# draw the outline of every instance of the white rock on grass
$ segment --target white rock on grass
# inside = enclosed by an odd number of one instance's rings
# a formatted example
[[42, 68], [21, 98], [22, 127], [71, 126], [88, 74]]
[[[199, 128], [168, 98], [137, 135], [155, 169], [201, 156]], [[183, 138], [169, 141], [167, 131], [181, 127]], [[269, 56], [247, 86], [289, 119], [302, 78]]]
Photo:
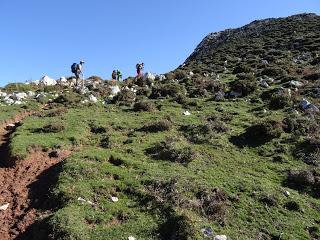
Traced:
[[188, 116], [192, 115], [191, 114], [189, 111], [185, 111], [183, 114], [183, 115]]
[[119, 201], [118, 197], [111, 197], [111, 201], [114, 202], [118, 202]]
[[148, 72], [144, 74], [143, 79], [145, 81], [154, 81], [156, 78], [156, 76], [150, 72]]
[[110, 87], [111, 93], [109, 97], [113, 97], [117, 95], [121, 91], [118, 85], [114, 85], [116, 86], [112, 86]]
[[4, 92], [0, 92], [0, 97], [6, 97], [8, 94]]
[[289, 86], [290, 85], [294, 87], [297, 87], [298, 88], [303, 86], [304, 84], [301, 82], [292, 80], [292, 81], [289, 82]]
[[46, 86], [55, 86], [57, 83], [57, 81], [53, 79], [48, 76], [45, 76], [40, 79], [40, 83]]
[[92, 103], [97, 103], [98, 100], [94, 95], [90, 95], [89, 97], [89, 101], [94, 102]]
[[136, 240], [136, 238], [132, 236], [130, 236], [129, 235], [128, 240]]
[[227, 240], [228, 239], [226, 235], [218, 235], [214, 237], [214, 240]]
[[8, 203], [5, 204], [1, 206], [0, 207], [0, 211], [6, 211], [8, 208], [10, 204]]
[[28, 95], [26, 93], [22, 92], [17, 92], [19, 93], [15, 93], [13, 94], [15, 98], [19, 101], [23, 100], [23, 99], [27, 98]]

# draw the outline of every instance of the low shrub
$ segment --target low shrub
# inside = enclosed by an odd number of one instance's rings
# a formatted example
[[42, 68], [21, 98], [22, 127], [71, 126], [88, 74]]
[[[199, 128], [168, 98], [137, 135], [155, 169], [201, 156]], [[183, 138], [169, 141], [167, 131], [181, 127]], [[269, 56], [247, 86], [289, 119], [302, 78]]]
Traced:
[[63, 124], [59, 123], [50, 123], [52, 124], [48, 124], [44, 126], [40, 129], [41, 132], [46, 133], [57, 133], [61, 132], [65, 130], [65, 126]]
[[226, 224], [225, 223], [225, 217], [227, 208], [227, 204], [226, 203], [228, 198], [226, 193], [217, 188], [215, 188], [211, 190], [204, 189], [199, 191], [196, 195], [197, 199], [199, 199], [203, 213], [208, 219], [217, 221], [222, 225]]
[[195, 153], [190, 146], [183, 147], [180, 145], [180, 141], [174, 138], [167, 138], [166, 140], [158, 143], [153, 147], [147, 150], [147, 153], [151, 155], [152, 158], [163, 160], [179, 163], [186, 165], [192, 161], [196, 158], [196, 153]]
[[145, 124], [142, 129], [143, 131], [148, 132], [158, 132], [167, 131], [171, 129], [172, 128], [172, 124], [171, 121], [167, 120], [168, 119], [164, 119], [162, 120], [153, 122]]
[[182, 126], [180, 130], [184, 132], [184, 133], [190, 142], [202, 144], [203, 143], [210, 143], [210, 141], [216, 137], [217, 133], [222, 133], [228, 131], [228, 129], [225, 123], [219, 120], [215, 120], [217, 121], [211, 121], [202, 125], [194, 125]]
[[243, 96], [246, 96], [254, 92], [258, 89], [258, 85], [257, 82], [252, 74], [241, 74], [243, 75], [238, 75], [238, 79], [230, 83], [231, 90], [238, 92], [241, 92]]
[[147, 111], [148, 112], [152, 112], [156, 110], [156, 108], [153, 102], [147, 101], [138, 101], [140, 102], [136, 102], [133, 107], [133, 110], [137, 112]]
[[170, 83], [168, 84], [161, 84], [157, 85], [152, 88], [152, 92], [150, 98], [154, 98], [154, 99], [158, 98], [173, 97], [173, 98], [178, 96], [179, 95], [185, 95], [186, 93], [185, 87], [177, 83]]
[[279, 109], [283, 109], [283, 108], [291, 106], [292, 104], [291, 98], [288, 95], [284, 94], [272, 94], [270, 100], [269, 104], [269, 108], [272, 109], [276, 110]]
[[268, 119], [268, 120], [265, 121], [254, 125], [246, 129], [246, 133], [247, 137], [250, 137], [254, 139], [263, 139], [270, 140], [275, 138], [279, 138], [283, 132], [282, 123], [277, 121]]

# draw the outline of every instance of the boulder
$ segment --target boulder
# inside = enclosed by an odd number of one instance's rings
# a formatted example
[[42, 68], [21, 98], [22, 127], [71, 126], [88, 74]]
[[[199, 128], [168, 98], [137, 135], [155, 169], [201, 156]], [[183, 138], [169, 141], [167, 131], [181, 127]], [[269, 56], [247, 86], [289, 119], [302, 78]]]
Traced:
[[27, 94], [28, 97], [34, 97], [35, 95], [36, 94], [32, 91], [28, 91]]
[[226, 235], [218, 235], [214, 237], [214, 240], [227, 240], [228, 239]]
[[166, 76], [162, 74], [158, 76], [159, 80], [159, 81], [163, 81], [166, 80]]
[[153, 74], [149, 72], [145, 73], [143, 77], [143, 81], [149, 81], [153, 82], [156, 78], [157, 77]]
[[8, 105], [10, 105], [14, 104], [14, 100], [7, 96], [4, 100], [4, 103]]
[[304, 99], [300, 102], [299, 107], [304, 110], [308, 108], [308, 107], [311, 103], [306, 99]]
[[57, 81], [53, 79], [52, 80], [49, 76], [45, 76], [40, 79], [40, 83], [46, 86], [55, 86], [57, 83]]
[[22, 92], [17, 92], [19, 93], [14, 93], [13, 95], [16, 100], [19, 101], [23, 100], [23, 99], [27, 98], [28, 95], [26, 93]]
[[3, 98], [7, 96], [8, 94], [4, 92], [0, 92], [0, 97], [4, 97]]
[[303, 86], [304, 84], [301, 82], [292, 80], [292, 81], [289, 82], [289, 84], [290, 86], [298, 88]]
[[97, 103], [98, 101], [98, 100], [94, 95], [90, 95], [89, 97], [89, 101], [94, 102], [92, 103]]
[[309, 104], [306, 109], [308, 112], [315, 113], [319, 113], [320, 112], [319, 108], [315, 105], [313, 104]]
[[60, 77], [58, 81], [57, 79], [57, 84], [61, 85], [62, 86], [68, 86], [69, 84], [68, 80], [64, 77]]
[[117, 94], [121, 92], [121, 91], [118, 85], [114, 85], [116, 86], [110, 86], [111, 93], [109, 97], [113, 97], [117, 95]]
[[261, 80], [259, 84], [261, 87], [268, 88], [270, 87], [266, 80], [262, 80], [262, 82]]

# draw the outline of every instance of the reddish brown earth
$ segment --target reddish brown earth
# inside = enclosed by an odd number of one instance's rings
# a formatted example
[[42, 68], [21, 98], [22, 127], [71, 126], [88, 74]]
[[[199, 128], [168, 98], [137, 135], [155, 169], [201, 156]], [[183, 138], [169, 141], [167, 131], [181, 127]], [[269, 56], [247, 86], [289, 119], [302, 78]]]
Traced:
[[15, 131], [15, 128], [7, 131], [5, 127], [10, 123], [16, 123], [16, 127], [20, 126], [18, 122], [31, 113], [25, 113], [20, 115], [15, 119], [0, 126], [0, 206], [9, 203], [8, 209], [0, 212], [0, 240], [23, 239], [32, 239], [24, 236], [26, 232], [37, 220], [50, 213], [50, 207], [47, 200], [47, 195], [52, 184], [57, 176], [57, 169], [59, 162], [70, 155], [71, 151], [62, 151], [57, 158], [50, 158], [47, 152], [42, 151], [41, 149], [35, 150], [25, 159], [17, 162], [13, 166], [9, 167], [6, 163], [11, 160], [9, 155], [9, 151], [8, 147], [10, 139], [10, 135]]

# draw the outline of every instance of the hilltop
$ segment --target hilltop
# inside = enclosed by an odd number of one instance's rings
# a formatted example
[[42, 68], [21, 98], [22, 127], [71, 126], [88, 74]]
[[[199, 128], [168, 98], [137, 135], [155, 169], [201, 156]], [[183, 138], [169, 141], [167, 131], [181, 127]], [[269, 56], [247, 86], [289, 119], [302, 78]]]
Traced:
[[0, 235], [5, 239], [53, 239], [58, 240], [85, 239], [143, 239], [184, 240], [207, 239], [320, 239], [320, 129], [319, 125], [320, 87], [320, 17], [314, 14], [301, 14], [286, 18], [259, 20], [240, 28], [209, 34], [179, 69], [162, 75], [147, 73], [142, 78], [129, 78], [121, 82], [105, 80], [96, 75], [88, 78], [83, 88], [75, 86], [75, 79], [71, 77], [55, 80], [45, 77], [38, 81], [25, 84], [9, 84], [0, 91], [0, 111], [1, 130], [0, 152], [3, 157], [0, 169]]

